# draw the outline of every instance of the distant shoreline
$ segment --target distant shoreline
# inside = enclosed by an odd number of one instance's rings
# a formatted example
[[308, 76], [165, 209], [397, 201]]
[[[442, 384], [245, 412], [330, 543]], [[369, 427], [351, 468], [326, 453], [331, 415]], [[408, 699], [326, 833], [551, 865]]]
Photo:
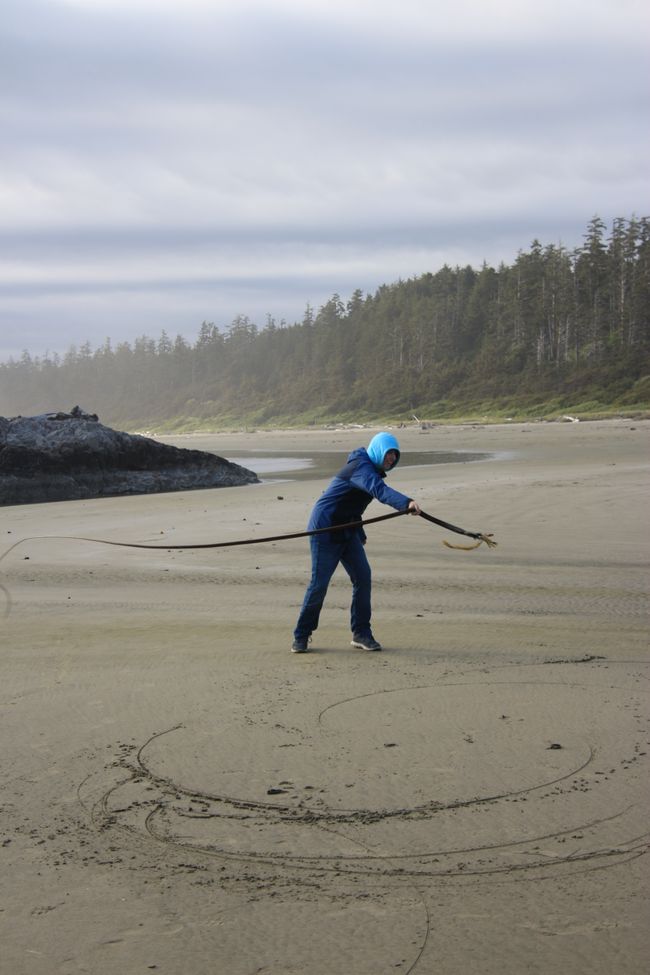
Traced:
[[456, 428], [463, 427], [499, 426], [508, 427], [524, 424], [536, 425], [650, 420], [650, 410], [631, 410], [627, 412], [618, 411], [591, 413], [576, 412], [554, 416], [519, 416], [507, 417], [491, 416], [475, 417], [469, 416], [411, 421], [396, 419], [371, 419], [359, 423], [341, 422], [325, 422], [318, 424], [249, 424], [225, 424], [221, 427], [218, 423], [197, 427], [184, 425], [174, 428], [165, 423], [159, 426], [154, 425], [150, 427], [128, 424], [128, 432], [155, 438], [198, 437], [214, 434], [293, 433], [308, 433], [312, 432], [327, 433], [385, 429], [424, 430], [448, 427]]

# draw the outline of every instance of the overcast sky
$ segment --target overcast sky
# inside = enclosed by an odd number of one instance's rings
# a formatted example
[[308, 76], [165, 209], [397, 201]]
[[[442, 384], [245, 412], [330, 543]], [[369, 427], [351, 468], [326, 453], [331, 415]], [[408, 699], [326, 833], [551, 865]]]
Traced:
[[71, 344], [131, 341], [140, 335], [181, 334], [193, 342], [203, 319], [225, 327], [240, 313], [263, 326], [267, 313], [291, 323], [302, 318], [307, 302], [316, 309], [336, 291], [346, 301], [357, 287], [371, 293], [380, 285], [450, 265], [510, 262], [535, 239], [577, 247], [590, 219], [650, 214], [649, 3], [635, 0], [3, 0], [0, 26], [0, 359], [67, 349]]

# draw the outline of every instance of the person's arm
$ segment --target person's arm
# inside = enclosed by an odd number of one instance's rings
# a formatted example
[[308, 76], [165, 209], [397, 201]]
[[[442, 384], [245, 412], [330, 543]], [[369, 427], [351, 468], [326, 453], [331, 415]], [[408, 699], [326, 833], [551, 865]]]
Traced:
[[[375, 469], [371, 462], [360, 464], [349, 481], [353, 486], [357, 487], [369, 494], [380, 502], [390, 506], [399, 511], [407, 510], [419, 513], [419, 505], [407, 496], [389, 487]], [[417, 507], [418, 511], [413, 510], [413, 504]]]

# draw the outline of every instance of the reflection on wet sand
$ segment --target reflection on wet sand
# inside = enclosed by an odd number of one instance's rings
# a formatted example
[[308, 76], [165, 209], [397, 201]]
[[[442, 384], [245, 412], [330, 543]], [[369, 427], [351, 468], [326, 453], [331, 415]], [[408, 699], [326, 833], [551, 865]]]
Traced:
[[[265, 452], [248, 452], [244, 450], [228, 454], [227, 459], [240, 464], [255, 472], [259, 476], [269, 480], [268, 475], [281, 474], [291, 474], [291, 479], [314, 479], [331, 476], [345, 464], [349, 453], [337, 451], [293, 452], [290, 456], [271, 451]], [[491, 454], [460, 451], [427, 451], [403, 454], [400, 460], [400, 468], [444, 464], [467, 463], [487, 459]]]

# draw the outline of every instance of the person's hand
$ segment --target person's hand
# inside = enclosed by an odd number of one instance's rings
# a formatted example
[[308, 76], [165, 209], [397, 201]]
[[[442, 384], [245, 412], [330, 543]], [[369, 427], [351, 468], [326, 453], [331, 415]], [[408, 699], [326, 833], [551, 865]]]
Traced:
[[418, 515], [421, 513], [421, 509], [417, 502], [413, 500], [410, 500], [408, 508], [408, 512], [414, 515]]

